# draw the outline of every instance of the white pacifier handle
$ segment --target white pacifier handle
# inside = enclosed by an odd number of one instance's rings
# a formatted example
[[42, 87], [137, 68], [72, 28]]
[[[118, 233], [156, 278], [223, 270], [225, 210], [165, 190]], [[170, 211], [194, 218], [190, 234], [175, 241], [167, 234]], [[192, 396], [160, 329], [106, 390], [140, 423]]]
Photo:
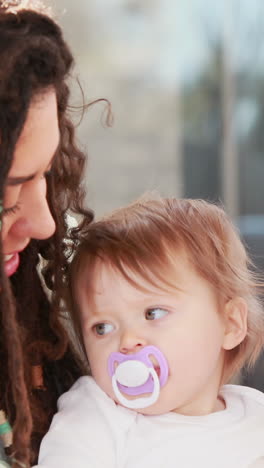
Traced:
[[130, 400], [124, 397], [120, 391], [117, 385], [117, 380], [115, 374], [112, 377], [112, 384], [114, 392], [117, 398], [122, 405], [130, 409], [136, 409], [145, 408], [155, 403], [159, 397], [160, 389], [160, 384], [159, 379], [156, 372], [153, 368], [148, 368], [150, 374], [152, 375], [154, 383], [154, 389], [152, 393], [149, 397], [143, 397]]

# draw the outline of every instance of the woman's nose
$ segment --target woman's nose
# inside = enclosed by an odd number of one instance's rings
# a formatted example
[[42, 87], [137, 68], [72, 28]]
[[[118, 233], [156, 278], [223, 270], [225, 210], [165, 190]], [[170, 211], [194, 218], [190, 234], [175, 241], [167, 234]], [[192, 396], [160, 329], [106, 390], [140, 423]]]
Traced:
[[35, 190], [32, 194], [32, 198], [24, 202], [24, 207], [23, 211], [20, 216], [14, 224], [11, 229], [16, 236], [37, 239], [45, 239], [50, 237], [54, 234], [56, 226], [49, 207], [46, 197], [46, 192], [45, 188], [41, 187]]
[[142, 335], [141, 333], [131, 329], [125, 330], [122, 334], [120, 341], [120, 352], [124, 353], [125, 354], [129, 354], [134, 353], [138, 351], [143, 347], [147, 345], [146, 340]]
[[46, 206], [42, 206], [41, 210], [36, 213], [32, 210], [31, 216], [23, 217], [19, 218], [14, 224], [11, 228], [13, 234], [18, 237], [22, 237], [36, 239], [45, 239], [50, 237], [54, 234], [55, 230], [55, 223], [48, 206], [48, 203]]

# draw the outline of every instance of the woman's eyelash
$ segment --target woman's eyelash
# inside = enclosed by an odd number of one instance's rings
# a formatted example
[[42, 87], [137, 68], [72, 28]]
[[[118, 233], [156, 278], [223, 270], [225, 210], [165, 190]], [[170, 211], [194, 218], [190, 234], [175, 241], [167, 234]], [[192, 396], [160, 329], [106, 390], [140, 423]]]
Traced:
[[[2, 214], [3, 216], [11, 214], [15, 214], [20, 208], [20, 203], [17, 203], [17, 204], [11, 207], [3, 208]], [[43, 178], [47, 178], [51, 175], [52, 171], [52, 167], [46, 171], [45, 172], [43, 175]]]
[[53, 168], [51, 168], [44, 173], [44, 174], [46, 177], [51, 175], [53, 171]]
[[43, 173], [43, 178], [48, 178], [52, 173], [52, 168], [48, 169], [50, 170], [45, 171], [44, 175]]
[[17, 204], [11, 207], [7, 208], [3, 208], [3, 213], [2, 211], [3, 216], [6, 215], [10, 214], [14, 214], [20, 209], [20, 205], [18, 202]]

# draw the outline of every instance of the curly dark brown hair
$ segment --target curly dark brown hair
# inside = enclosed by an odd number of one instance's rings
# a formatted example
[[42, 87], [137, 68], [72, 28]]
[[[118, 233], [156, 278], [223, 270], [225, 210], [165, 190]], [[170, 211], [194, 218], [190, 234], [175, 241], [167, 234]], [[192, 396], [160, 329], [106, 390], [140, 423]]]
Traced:
[[[84, 154], [76, 147], [74, 127], [70, 119], [68, 105], [69, 89], [66, 82], [73, 64], [72, 55], [62, 36], [61, 28], [48, 16], [29, 10], [21, 10], [15, 14], [5, 12], [0, 9], [0, 131], [1, 135], [0, 148], [0, 200], [3, 200], [6, 177], [11, 166], [15, 146], [24, 125], [30, 105], [33, 99], [50, 89], [55, 89], [57, 98], [59, 123], [61, 137], [51, 173], [48, 177], [47, 184], [48, 202], [56, 224], [56, 232], [50, 239], [43, 241], [32, 240], [26, 249], [22, 252], [19, 270], [9, 280], [5, 275], [3, 266], [2, 247], [0, 242], [0, 356], [1, 368], [0, 391], [0, 409], [4, 409], [13, 428], [14, 438], [12, 447], [15, 459], [27, 465], [36, 462], [40, 442], [49, 425], [56, 408], [56, 400], [83, 372], [83, 367], [70, 342], [63, 317], [63, 292], [68, 266], [68, 259], [72, 249], [76, 246], [81, 232], [91, 221], [93, 216], [92, 212], [83, 208], [84, 189], [81, 183], [85, 162]], [[43, 368], [44, 382], [43, 388], [35, 388], [31, 372], [36, 368]], [[66, 222], [66, 214], [68, 210], [78, 215], [79, 223], [78, 227], [69, 231]], [[41, 257], [45, 263], [45, 270], [39, 275], [39, 263]], [[13, 467], [19, 466], [13, 461]]]

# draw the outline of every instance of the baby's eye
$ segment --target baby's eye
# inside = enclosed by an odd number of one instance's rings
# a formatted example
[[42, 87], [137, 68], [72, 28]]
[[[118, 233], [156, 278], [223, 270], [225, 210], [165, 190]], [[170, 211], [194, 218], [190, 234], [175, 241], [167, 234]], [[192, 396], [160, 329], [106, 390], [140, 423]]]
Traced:
[[154, 308], [148, 309], [145, 313], [145, 318], [148, 320], [154, 320], [159, 319], [163, 317], [168, 314], [168, 311], [164, 309], [160, 308], [156, 307], [158, 308]]
[[101, 336], [111, 333], [113, 331], [114, 327], [112, 324], [108, 323], [98, 323], [92, 327], [95, 334]]

